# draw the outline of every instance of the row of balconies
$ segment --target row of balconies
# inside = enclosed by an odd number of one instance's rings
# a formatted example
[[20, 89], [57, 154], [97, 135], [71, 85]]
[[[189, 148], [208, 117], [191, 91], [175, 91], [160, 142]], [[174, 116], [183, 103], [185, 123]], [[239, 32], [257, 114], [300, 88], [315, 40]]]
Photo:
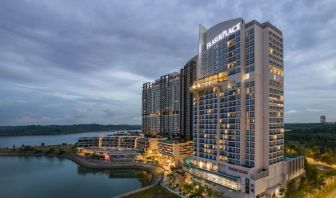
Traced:
[[216, 156], [208, 155], [201, 153], [200, 152], [200, 157], [209, 159], [214, 160], [216, 160]]
[[202, 101], [210, 99], [216, 99], [216, 94], [212, 94], [210, 95], [211, 94], [203, 96], [200, 97], [200, 101]]
[[211, 99], [200, 101], [199, 104], [200, 106], [203, 105], [217, 103], [217, 99], [215, 98], [216, 99]]
[[272, 159], [273, 158], [277, 158], [281, 156], [284, 156], [284, 152], [282, 151], [278, 152], [269, 154], [269, 158]]
[[283, 68], [283, 61], [281, 62], [275, 61], [274, 62], [272, 58], [270, 61], [269, 61], [271, 65], [274, 65], [278, 67]]

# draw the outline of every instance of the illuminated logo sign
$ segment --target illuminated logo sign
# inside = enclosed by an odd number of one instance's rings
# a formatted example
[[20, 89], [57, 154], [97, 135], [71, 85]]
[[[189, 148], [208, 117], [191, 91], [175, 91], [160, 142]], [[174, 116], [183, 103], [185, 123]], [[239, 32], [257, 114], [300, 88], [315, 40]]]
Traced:
[[213, 37], [212, 41], [208, 42], [206, 46], [207, 46], [207, 50], [208, 49], [221, 40], [230, 35], [238, 31], [239, 29], [240, 31], [241, 23], [239, 23], [237, 24], [236, 25], [232, 27], [227, 30], [225, 30], [214, 38]]

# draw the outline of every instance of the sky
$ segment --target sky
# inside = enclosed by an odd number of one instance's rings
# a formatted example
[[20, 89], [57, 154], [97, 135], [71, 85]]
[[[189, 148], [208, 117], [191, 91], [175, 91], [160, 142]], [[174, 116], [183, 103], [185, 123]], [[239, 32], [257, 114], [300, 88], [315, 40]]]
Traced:
[[262, 23], [268, 21], [283, 31], [285, 54], [285, 122], [319, 122], [319, 115], [327, 115], [327, 121], [336, 121], [336, 2], [332, 0], [307, 1], [299, 0], [266, 1], [254, 0], [249, 1], [203, 0], [178, 1], [174, 0], [164, 1], [131, 0], [127, 1], [113, 0], [60, 0], [54, 1], [44, 0], [0, 0], [0, 125], [63, 124], [95, 123], [102, 124], [141, 124], [141, 89], [143, 83], [154, 80], [162, 75], [179, 70], [187, 61], [197, 53], [198, 43], [198, 28], [200, 23], [208, 28], [222, 21], [242, 17], [246, 22], [255, 19]]

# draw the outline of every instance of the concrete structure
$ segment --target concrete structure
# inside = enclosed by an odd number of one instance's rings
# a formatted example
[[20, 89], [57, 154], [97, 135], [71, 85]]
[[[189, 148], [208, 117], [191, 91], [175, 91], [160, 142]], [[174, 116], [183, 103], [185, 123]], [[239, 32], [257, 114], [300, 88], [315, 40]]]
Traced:
[[99, 146], [100, 138], [101, 137], [80, 137], [76, 143], [76, 146], [79, 147], [84, 147], [82, 148], [91, 147], [97, 147]]
[[291, 156], [293, 157], [286, 156], [285, 159], [285, 180], [288, 181], [294, 179], [303, 175], [304, 173], [304, 156]]
[[89, 148], [77, 148], [77, 153], [82, 156], [90, 155], [94, 154], [101, 157], [101, 159], [104, 159], [105, 161], [118, 162], [133, 161], [136, 157], [140, 155], [139, 153], [133, 150], [127, 149], [121, 149], [123, 150], [109, 148], [91, 147]]
[[181, 76], [181, 81], [180, 85], [181, 85], [180, 91], [181, 89], [180, 100], [180, 133], [180, 137], [185, 140], [192, 140], [192, 127], [192, 114], [193, 110], [192, 106], [193, 100], [193, 95], [190, 89], [196, 79], [196, 67], [197, 55], [190, 60], [186, 63], [186, 65], [182, 68], [180, 72]]
[[154, 152], [158, 151], [158, 138], [152, 138], [142, 137], [137, 139], [136, 148], [138, 151], [145, 152]]
[[174, 137], [180, 137], [180, 75], [178, 72], [173, 73], [162, 76], [157, 80], [153, 83], [148, 82], [148, 83], [143, 84], [142, 95], [142, 122], [143, 132], [148, 135], [158, 135]]
[[320, 123], [326, 123], [326, 116], [325, 115], [321, 115], [320, 118]]
[[119, 135], [110, 135], [112, 136], [94, 137], [80, 137], [77, 142], [75, 146], [83, 148], [96, 147], [107, 147], [120, 149], [124, 148], [135, 149], [136, 147], [136, 140], [142, 136], [137, 136]]
[[[289, 178], [286, 174], [287, 164], [284, 157], [284, 98], [283, 43], [282, 32], [270, 23], [260, 23], [254, 20], [246, 24], [243, 19], [239, 18], [219, 23], [208, 29], [200, 25], [199, 34], [199, 50], [196, 73], [197, 79], [191, 88], [193, 95], [193, 130], [194, 158], [189, 161], [187, 169], [197, 178], [204, 181], [208, 184], [235, 191], [235, 197], [273, 197], [286, 183]], [[300, 170], [304, 165], [300, 163]]]
[[127, 131], [117, 131], [113, 132], [112, 136], [140, 136], [142, 135], [141, 130], [129, 130]]
[[161, 81], [157, 80], [153, 83], [148, 82], [144, 84], [143, 83], [142, 94], [142, 130], [145, 135], [149, 135], [154, 136], [160, 134], [160, 82]]
[[125, 134], [113, 134], [115, 135], [111, 135], [99, 137], [80, 137], [77, 142], [76, 145], [79, 149], [89, 149], [89, 151], [92, 147], [94, 150], [101, 149], [104, 151], [109, 150], [131, 150], [143, 152], [145, 151], [148, 152], [156, 152], [158, 149], [158, 138], [150, 138], [139, 136], [133, 136]]
[[189, 156], [192, 155], [193, 151], [192, 150], [192, 146], [193, 142], [192, 141], [188, 141], [180, 142], [176, 140], [159, 140], [158, 145], [158, 152], [164, 157], [166, 157], [173, 161], [177, 164], [182, 164], [184, 159]]
[[143, 132], [147, 135], [160, 135], [177, 139], [192, 140], [192, 93], [190, 88], [196, 79], [196, 67], [197, 55], [187, 62], [185, 66], [181, 69], [180, 73], [175, 72], [167, 75], [162, 76], [153, 83], [148, 82], [143, 84], [142, 93], [142, 114]]

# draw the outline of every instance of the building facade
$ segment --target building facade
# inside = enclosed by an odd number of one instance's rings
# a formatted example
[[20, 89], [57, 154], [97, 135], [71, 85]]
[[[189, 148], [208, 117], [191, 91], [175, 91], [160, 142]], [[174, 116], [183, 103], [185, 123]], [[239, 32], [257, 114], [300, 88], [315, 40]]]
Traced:
[[159, 135], [173, 138], [175, 139], [192, 140], [193, 137], [192, 132], [192, 110], [193, 112], [192, 103], [193, 97], [190, 88], [196, 79], [196, 68], [197, 56], [195, 56], [188, 61], [180, 71], [180, 73], [176, 72], [162, 76], [152, 83], [148, 82], [143, 84], [142, 93], [142, 120], [143, 132], [148, 135]]
[[81, 156], [86, 157], [90, 155], [96, 155], [95, 159], [103, 160], [113, 162], [130, 162], [136, 159], [141, 154], [133, 150], [113, 150], [109, 148], [103, 147], [102, 149], [101, 147], [89, 148], [78, 147], [77, 150], [77, 154]]
[[150, 83], [150, 82], [143, 84], [142, 93], [142, 132], [148, 135], [156, 135], [160, 133], [160, 82], [161, 81], [157, 80], [153, 83]]
[[199, 30], [199, 47], [196, 71], [196, 79], [191, 88], [193, 96], [193, 138], [194, 156], [188, 165], [189, 171], [198, 178], [202, 178], [213, 185], [235, 190], [237, 197], [256, 197], [271, 196], [286, 183], [285, 174], [286, 165], [284, 155], [284, 78], [283, 43], [282, 32], [270, 23], [260, 23], [254, 20], [248, 23], [239, 18], [220, 23], [208, 29], [200, 25]]
[[320, 123], [326, 123], [326, 116], [325, 115], [321, 115], [320, 118]]
[[158, 148], [158, 138], [154, 138], [143, 137], [139, 138], [138, 138], [136, 142], [136, 150], [140, 151], [141, 152], [151, 152], [149, 153], [157, 152]]
[[181, 85], [180, 91], [181, 89], [180, 100], [180, 123], [181, 129], [180, 127], [181, 138], [188, 141], [188, 140], [192, 140], [192, 122], [193, 120], [192, 115], [193, 110], [192, 106], [193, 100], [193, 95], [190, 89], [196, 79], [196, 69], [197, 55], [190, 60], [186, 63], [186, 65], [182, 68], [180, 72], [181, 76], [181, 81], [180, 85]]
[[107, 135], [109, 136], [95, 137], [80, 137], [76, 143], [77, 148], [78, 147], [84, 148], [97, 147], [106, 147], [118, 149], [135, 149], [136, 147], [137, 139], [141, 138], [140, 136], [120, 135]]
[[174, 137], [179, 137], [180, 135], [180, 74], [177, 72], [169, 74], [159, 77], [161, 78], [152, 83], [148, 82], [148, 83], [143, 84], [142, 97], [142, 122], [143, 132], [148, 135], [160, 135]]
[[191, 141], [187, 141], [169, 140], [159, 140], [158, 143], [158, 151], [162, 156], [167, 158], [173, 161], [177, 164], [182, 164], [184, 159], [189, 156], [192, 155], [193, 151], [192, 148], [193, 142]]
[[76, 143], [77, 148], [80, 149], [85, 149], [81, 151], [94, 150], [99, 150], [103, 151], [110, 150], [132, 150], [142, 152], [157, 152], [158, 148], [158, 138], [150, 138], [137, 135], [114, 134], [114, 135], [103, 136], [99, 137], [80, 137]]

